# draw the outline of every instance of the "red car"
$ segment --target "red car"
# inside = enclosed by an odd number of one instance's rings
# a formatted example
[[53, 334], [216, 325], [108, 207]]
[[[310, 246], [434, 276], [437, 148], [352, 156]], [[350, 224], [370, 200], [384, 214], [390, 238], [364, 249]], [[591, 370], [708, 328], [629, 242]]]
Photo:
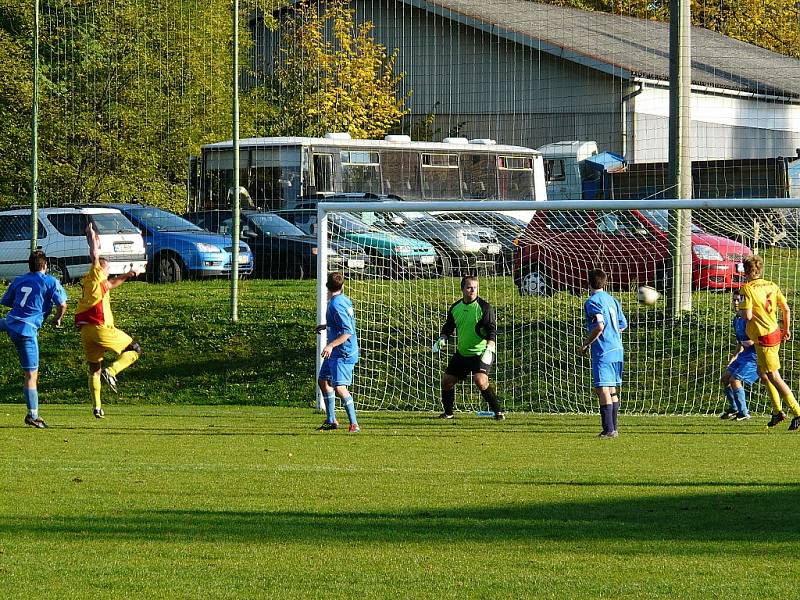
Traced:
[[[592, 268], [601, 268], [608, 273], [611, 289], [627, 289], [642, 283], [663, 289], [671, 264], [666, 210], [634, 211], [571, 211], [539, 210], [534, 216], [520, 239], [514, 257], [514, 280], [522, 295], [547, 295], [559, 290], [582, 290], [586, 288], [587, 271]], [[692, 289], [724, 290], [737, 288], [744, 283], [742, 260], [752, 252], [748, 247], [733, 240], [707, 233], [692, 224]]]

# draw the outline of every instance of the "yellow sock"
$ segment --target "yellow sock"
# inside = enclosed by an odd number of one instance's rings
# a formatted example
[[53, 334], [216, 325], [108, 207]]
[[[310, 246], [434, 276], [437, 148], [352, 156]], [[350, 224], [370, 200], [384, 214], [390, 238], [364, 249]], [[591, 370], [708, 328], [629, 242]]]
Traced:
[[101, 380], [100, 371], [94, 373], [90, 373], [88, 378], [90, 391], [95, 409], [101, 409]]
[[783, 409], [780, 395], [777, 389], [769, 380], [764, 382], [770, 397], [770, 399], [772, 406], [772, 413], [775, 414], [781, 413]]
[[796, 400], [794, 394], [789, 390], [789, 394], [784, 398], [786, 402], [794, 416], [800, 416], [800, 406]]
[[122, 371], [138, 360], [139, 354], [134, 351], [130, 350], [122, 353], [112, 365], [107, 368], [108, 373], [115, 377]]

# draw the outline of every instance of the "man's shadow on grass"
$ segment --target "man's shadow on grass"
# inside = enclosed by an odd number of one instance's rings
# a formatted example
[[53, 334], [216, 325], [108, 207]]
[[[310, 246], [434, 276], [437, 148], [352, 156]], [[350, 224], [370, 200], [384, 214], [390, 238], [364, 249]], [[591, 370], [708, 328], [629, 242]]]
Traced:
[[[316, 510], [307, 512], [274, 510], [252, 511], [166, 510], [128, 512], [121, 514], [95, 515], [91, 520], [81, 516], [54, 516], [31, 520], [25, 515], [0, 518], [0, 535], [4, 537], [26, 535], [56, 539], [75, 536], [115, 540], [122, 538], [148, 540], [212, 542], [216, 541], [267, 544], [292, 540], [305, 543], [499, 543], [507, 541], [577, 542], [585, 541], [626, 542], [697, 542], [696, 546], [676, 545], [673, 552], [702, 554], [711, 551], [705, 544], [720, 542], [748, 542], [737, 553], [761, 553], [762, 549], [752, 543], [798, 543], [800, 531], [795, 520], [787, 516], [800, 502], [800, 485], [766, 484], [692, 494], [674, 495], [675, 483], [669, 483], [660, 494], [594, 501], [528, 502], [511, 505], [486, 503], [484, 507], [462, 507], [410, 510], [395, 512]], [[669, 553], [671, 545], [659, 544], [659, 553]], [[660, 484], [651, 481], [656, 490]]]

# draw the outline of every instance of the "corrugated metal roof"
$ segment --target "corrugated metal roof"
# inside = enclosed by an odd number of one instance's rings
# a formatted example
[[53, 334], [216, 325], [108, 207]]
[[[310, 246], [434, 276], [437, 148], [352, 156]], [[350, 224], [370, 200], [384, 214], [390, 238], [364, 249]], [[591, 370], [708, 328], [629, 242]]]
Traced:
[[[669, 77], [669, 23], [537, 3], [526, 0], [398, 0], [405, 3], [478, 28], [491, 33], [587, 66], [622, 77], [641, 77], [667, 81]], [[696, 84], [759, 94], [800, 97], [800, 61], [699, 27], [692, 27], [692, 81]]]

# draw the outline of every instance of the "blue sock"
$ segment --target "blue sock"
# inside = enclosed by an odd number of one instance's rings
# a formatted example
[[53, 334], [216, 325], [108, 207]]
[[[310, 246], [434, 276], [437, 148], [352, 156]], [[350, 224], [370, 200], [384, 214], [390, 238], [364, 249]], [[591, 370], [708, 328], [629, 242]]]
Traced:
[[355, 408], [353, 400], [351, 396], [341, 398], [343, 403], [350, 423], [353, 424], [357, 424]]
[[738, 407], [738, 402], [736, 398], [735, 392], [729, 385], [725, 389], [725, 395], [729, 402], [729, 412], [738, 412], [739, 408]]
[[745, 416], [749, 414], [746, 397], [746, 392], [743, 386], [733, 391], [736, 399], [738, 412]]
[[323, 398], [325, 403], [326, 411], [326, 422], [332, 423], [336, 421], [335, 414], [335, 394], [332, 390], [330, 393], [323, 393]]
[[600, 405], [601, 421], [602, 429], [603, 433], [609, 433], [614, 430], [613, 421], [613, 406], [610, 404], [606, 405]]
[[39, 390], [25, 387], [24, 386], [23, 391], [27, 406], [30, 416], [34, 419], [38, 419], [38, 391]]

